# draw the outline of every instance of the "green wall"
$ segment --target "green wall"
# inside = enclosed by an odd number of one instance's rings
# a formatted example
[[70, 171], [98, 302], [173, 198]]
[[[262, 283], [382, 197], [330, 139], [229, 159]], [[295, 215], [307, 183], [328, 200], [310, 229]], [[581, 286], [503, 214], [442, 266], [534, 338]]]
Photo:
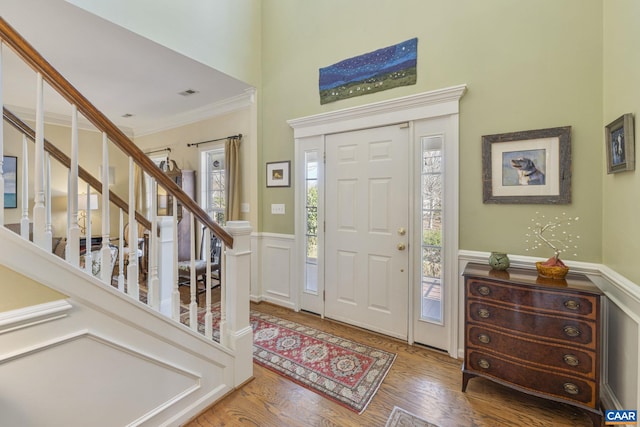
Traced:
[[[640, 3], [634, 0], [608, 0], [604, 2], [604, 108], [603, 119], [600, 123], [601, 129], [607, 124], [626, 113], [633, 113], [636, 118], [636, 129], [638, 124], [637, 115], [640, 110], [640, 55], [638, 51], [638, 42], [640, 38], [640, 28], [637, 23], [637, 18], [640, 14]], [[640, 209], [640, 171], [629, 171], [607, 175], [605, 167], [603, 174], [603, 263], [634, 282], [640, 285], [640, 269], [637, 264], [640, 251], [640, 225], [638, 221], [638, 213]], [[604, 144], [601, 155], [605, 158]], [[636, 141], [639, 132], [636, 130]]]
[[[287, 124], [287, 120], [466, 83], [469, 89], [461, 100], [460, 131], [460, 249], [483, 251], [500, 250], [513, 254], [551, 256], [548, 252], [529, 253], [524, 242], [528, 224], [536, 211], [551, 215], [566, 213], [581, 218], [572, 231], [581, 236], [578, 258], [583, 261], [601, 262], [602, 222], [602, 21], [602, 0], [540, 0], [527, 2], [510, 0], [400, 0], [396, 1], [366, 0], [303, 2], [296, 0], [264, 0], [263, 5], [262, 72], [262, 168], [265, 162], [294, 159], [293, 132]], [[482, 202], [481, 135], [554, 127], [572, 125], [573, 201], [570, 205], [487, 205]], [[318, 68], [403, 41], [418, 36], [418, 84], [322, 105], [318, 93]], [[294, 189], [265, 189], [262, 176], [262, 231], [294, 234], [293, 208]], [[270, 203], [287, 203], [287, 216], [270, 215]]]

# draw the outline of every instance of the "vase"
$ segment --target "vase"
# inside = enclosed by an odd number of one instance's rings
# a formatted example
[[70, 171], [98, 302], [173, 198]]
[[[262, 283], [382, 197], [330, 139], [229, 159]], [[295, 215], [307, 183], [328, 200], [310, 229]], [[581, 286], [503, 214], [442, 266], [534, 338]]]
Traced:
[[558, 279], [564, 279], [566, 275], [567, 275], [569, 271], [569, 267], [558, 265], [552, 266], [546, 265], [542, 262], [536, 262], [536, 268], [539, 275], [545, 278]]
[[498, 270], [506, 270], [510, 265], [510, 261], [506, 253], [500, 252], [491, 252], [489, 259], [489, 264], [493, 269]]

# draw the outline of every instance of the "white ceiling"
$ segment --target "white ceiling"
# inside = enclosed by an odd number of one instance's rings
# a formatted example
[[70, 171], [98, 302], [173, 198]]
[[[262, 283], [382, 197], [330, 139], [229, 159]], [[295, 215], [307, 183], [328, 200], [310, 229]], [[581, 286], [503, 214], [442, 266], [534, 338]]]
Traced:
[[[250, 86], [100, 18], [62, 0], [0, 0], [0, 16], [15, 29], [55, 68], [77, 89], [112, 121], [127, 133], [137, 135], [167, 128], [169, 123], [175, 125], [187, 123], [231, 99], [244, 96]], [[36, 77], [34, 72], [20, 61], [10, 49], [5, 46], [3, 57], [3, 94], [5, 106], [24, 119], [35, 111]], [[68, 118], [70, 113], [70, 105], [51, 89], [45, 87], [45, 110], [48, 117]], [[187, 97], [178, 94], [189, 89], [199, 91], [195, 94]], [[123, 118], [123, 114], [133, 114], [128, 118]]]

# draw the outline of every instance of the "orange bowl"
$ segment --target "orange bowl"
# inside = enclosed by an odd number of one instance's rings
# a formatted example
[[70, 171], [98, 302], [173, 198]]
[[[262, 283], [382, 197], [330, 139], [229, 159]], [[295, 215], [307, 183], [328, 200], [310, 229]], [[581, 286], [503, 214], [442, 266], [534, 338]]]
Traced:
[[536, 267], [538, 272], [540, 276], [548, 278], [557, 279], [564, 279], [567, 274], [569, 270], [569, 267], [555, 266], [547, 266], [542, 263], [544, 262], [536, 262]]

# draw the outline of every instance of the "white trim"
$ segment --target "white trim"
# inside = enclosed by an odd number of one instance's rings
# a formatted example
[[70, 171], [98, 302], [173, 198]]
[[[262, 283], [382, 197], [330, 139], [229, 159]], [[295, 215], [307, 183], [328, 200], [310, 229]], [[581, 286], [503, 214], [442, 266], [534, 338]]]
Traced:
[[459, 100], [466, 91], [466, 84], [451, 87], [408, 96], [316, 115], [289, 120], [287, 122], [294, 130], [294, 135], [296, 139], [310, 136], [354, 130], [372, 127], [373, 122], [377, 126], [435, 117], [451, 114], [456, 114], [459, 110], [458, 106]]
[[73, 307], [66, 300], [59, 300], [27, 307], [0, 313], [0, 334], [9, 332], [66, 317], [69, 310]]
[[[444, 116], [451, 116], [455, 121], [456, 128], [451, 141], [457, 152], [459, 142], [458, 119], [460, 99], [468, 88], [464, 84], [403, 97], [290, 120], [286, 122], [294, 129], [295, 147], [309, 138], [337, 133], [407, 122], [417, 122]], [[455, 228], [446, 235], [451, 239], [447, 251], [452, 257], [450, 267], [445, 274], [449, 275], [455, 268], [455, 256], [458, 252], [457, 225], [458, 199], [454, 198], [454, 206], [448, 208], [452, 216], [451, 221]], [[449, 337], [447, 350], [451, 356], [455, 356], [458, 338], [458, 305], [452, 300], [449, 306], [450, 318]], [[294, 245], [299, 250], [304, 246], [298, 241], [302, 238], [301, 221], [298, 215], [299, 206], [296, 204], [295, 233], [298, 242]], [[304, 277], [301, 270], [305, 266], [298, 262], [294, 267], [294, 277]], [[410, 321], [416, 315], [413, 305], [409, 300], [408, 314]], [[300, 176], [301, 161], [295, 161], [295, 176]], [[415, 268], [410, 259], [409, 274]], [[414, 341], [411, 333], [408, 337], [408, 343]], [[301, 195], [296, 195], [296, 201], [303, 200]], [[303, 191], [301, 186], [297, 186], [297, 192]], [[409, 142], [413, 145], [417, 142], [413, 140]], [[296, 155], [300, 151], [296, 147]], [[457, 172], [452, 173], [457, 177]], [[454, 186], [459, 185], [455, 181]]]

